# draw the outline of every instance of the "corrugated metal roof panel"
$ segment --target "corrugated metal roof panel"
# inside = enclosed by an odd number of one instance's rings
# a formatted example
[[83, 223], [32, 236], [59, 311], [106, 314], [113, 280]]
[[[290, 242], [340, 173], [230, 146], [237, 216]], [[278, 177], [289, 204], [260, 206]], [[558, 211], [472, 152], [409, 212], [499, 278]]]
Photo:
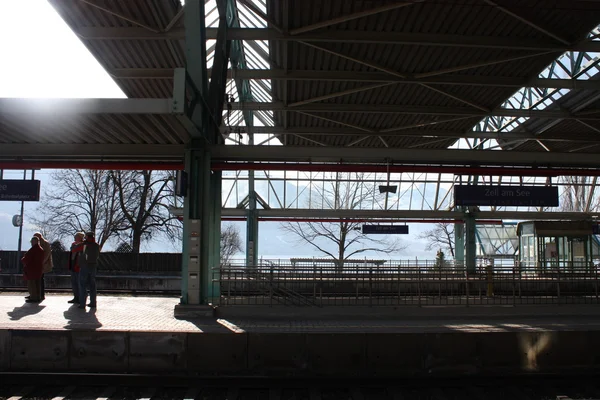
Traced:
[[[498, 8], [477, 0], [427, 1], [319, 28], [315, 32], [357, 32], [408, 33], [438, 35], [467, 35], [485, 38], [508, 38], [549, 43], [557, 41], [534, 27], [540, 26], [572, 42], [582, 39], [600, 20], [600, 6], [594, 2], [559, 0], [495, 0], [499, 5], [509, 9], [531, 22], [520, 21]], [[274, 66], [291, 70], [356, 71], [381, 72], [381, 67], [405, 75], [455, 70], [456, 75], [532, 78], [558, 56], [557, 52], [512, 61], [496, 62], [537, 52], [496, 48], [453, 46], [437, 46], [434, 39], [429, 45], [371, 44], [344, 42], [314, 42], [319, 46], [355, 59], [354, 61], [296, 42], [270, 41], [269, 55]], [[416, 84], [396, 84], [320, 100], [324, 103], [347, 104], [386, 104], [414, 106], [470, 107], [464, 101], [489, 109], [498, 107], [515, 92], [515, 88], [453, 85], [431, 85], [444, 94]], [[71, 27], [130, 27], [145, 25], [148, 29], [161, 31], [182, 8], [178, 0], [138, 0], [102, 4], [124, 19], [78, 0], [50, 0]], [[83, 42], [108, 70], [121, 68], [168, 69], [185, 66], [185, 50], [179, 40], [126, 40], [118, 39]], [[353, 112], [315, 113], [313, 117], [291, 111], [287, 115], [287, 125], [297, 127], [344, 127], [355, 126], [367, 129], [380, 129], [406, 127], [452, 118], [447, 116], [362, 113]], [[289, 28], [294, 29], [358, 12], [396, 3], [388, 0], [349, 1], [343, 0], [289, 0]], [[187, 137], [166, 132], [162, 120], [134, 120], [113, 118], [88, 123], [105, 123], [106, 141], [119, 140], [160, 143], [170, 143]], [[329, 82], [316, 81], [272, 81], [272, 92], [277, 100], [292, 103], [371, 85], [357, 82]], [[129, 97], [171, 97], [173, 80], [132, 78], [116, 80]], [[453, 143], [455, 139], [408, 137], [390, 134], [383, 139], [391, 147], [440, 148]], [[560, 121], [548, 129], [549, 121], [531, 118], [523, 126], [535, 129], [546, 129], [546, 137], [583, 132], [570, 122]], [[288, 144], [319, 145], [314, 142], [345, 146], [362, 138], [358, 129], [357, 135], [339, 136], [310, 136], [311, 142], [299, 137], [289, 137]], [[600, 107], [594, 100], [597, 91], [580, 91], [561, 100], [562, 106], [571, 110]], [[479, 119], [469, 118], [423, 126], [424, 130], [441, 129], [468, 132]], [[278, 0], [266, 0], [266, 7], [270, 18], [283, 28], [284, 3]], [[381, 139], [374, 136], [357, 142], [355, 146], [385, 146]], [[546, 151], [536, 141], [528, 141], [514, 148]], [[553, 149], [575, 149], [580, 143], [549, 142]], [[130, 134], [129, 138], [111, 137], [110, 129], [120, 126]], [[278, 111], [274, 117], [279, 124], [284, 124], [284, 113]], [[71, 140], [68, 135], [57, 133], [61, 140]], [[8, 138], [15, 133], [9, 130], [3, 134]], [[288, 62], [282, 58], [287, 48]]]
[[0, 143], [53, 143], [76, 144], [100, 143], [119, 144], [185, 144], [189, 139], [189, 135], [174, 115], [116, 114], [97, 114], [71, 115], [67, 118], [61, 115], [53, 115], [44, 114], [42, 119], [37, 119], [33, 114], [10, 114], [2, 113], [0, 117]]

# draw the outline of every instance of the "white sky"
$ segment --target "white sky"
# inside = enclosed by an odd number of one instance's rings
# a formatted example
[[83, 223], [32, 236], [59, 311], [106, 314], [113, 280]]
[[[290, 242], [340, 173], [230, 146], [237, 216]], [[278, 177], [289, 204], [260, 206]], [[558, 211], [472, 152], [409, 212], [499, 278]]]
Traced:
[[[44, 0], [0, 0], [0, 97], [80, 98], [125, 98], [123, 93], [51, 6]], [[12, 216], [19, 213], [20, 202], [0, 202], [0, 249], [16, 249], [18, 230], [11, 223]], [[34, 228], [27, 223], [27, 215], [36, 209], [38, 202], [25, 202], [25, 219], [23, 241], [25, 249]], [[50, 170], [36, 171], [36, 178], [42, 179], [42, 190], [49, 181]], [[4, 171], [4, 179], [22, 179], [22, 171]]]
[[0, 97], [85, 98], [125, 98], [123, 93], [51, 6], [44, 0], [0, 0], [0, 54], [2, 54], [0, 65]]

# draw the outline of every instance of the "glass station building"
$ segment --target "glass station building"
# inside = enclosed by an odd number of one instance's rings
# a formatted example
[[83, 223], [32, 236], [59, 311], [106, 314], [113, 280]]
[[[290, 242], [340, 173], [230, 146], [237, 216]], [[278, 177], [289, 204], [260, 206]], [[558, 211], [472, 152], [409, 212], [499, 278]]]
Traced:
[[540, 273], [549, 272], [592, 272], [600, 259], [600, 247], [598, 239], [595, 234], [597, 225], [591, 221], [528, 221], [517, 224], [517, 233], [519, 240], [518, 259], [521, 272], [536, 272]]

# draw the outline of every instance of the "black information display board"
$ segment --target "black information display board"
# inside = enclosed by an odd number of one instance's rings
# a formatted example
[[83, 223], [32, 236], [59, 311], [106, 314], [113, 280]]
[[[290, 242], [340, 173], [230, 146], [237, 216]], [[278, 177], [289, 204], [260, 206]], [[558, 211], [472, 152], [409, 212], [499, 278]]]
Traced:
[[362, 225], [362, 233], [365, 234], [408, 234], [409, 230], [408, 225]]
[[0, 201], [39, 201], [40, 193], [40, 180], [0, 180]]
[[466, 185], [455, 185], [454, 192], [455, 204], [461, 206], [532, 206], [557, 207], [559, 203], [558, 188], [546, 186], [488, 186]]

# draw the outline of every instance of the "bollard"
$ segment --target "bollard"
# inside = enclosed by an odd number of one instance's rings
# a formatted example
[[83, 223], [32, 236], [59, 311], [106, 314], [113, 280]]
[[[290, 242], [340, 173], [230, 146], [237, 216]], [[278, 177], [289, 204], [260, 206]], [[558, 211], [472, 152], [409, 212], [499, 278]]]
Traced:
[[487, 275], [487, 291], [486, 293], [487, 297], [492, 297], [494, 296], [493, 287], [493, 266], [492, 264], [488, 264], [486, 265]]
[[401, 301], [401, 288], [400, 284], [401, 272], [401, 268], [399, 264], [398, 269], [397, 283], [398, 289], [398, 305], [400, 305]]
[[465, 270], [465, 283], [466, 301], [466, 307], [469, 307], [469, 276], [468, 271]]
[[[228, 306], [230, 301], [231, 295], [231, 277], [232, 276], [228, 275], [228, 291], [226, 303]], [[220, 280], [222, 279], [220, 275]], [[221, 285], [220, 281], [219, 284], [220, 285]]]
[[[270, 304], [271, 308], [273, 305], [273, 274], [274, 276], [273, 266], [270, 266], [269, 283], [269, 288]], [[287, 295], [286, 298], [287, 300]]]
[[560, 266], [557, 266], [557, 302], [559, 306], [561, 302], [560, 283], [561, 278], [560, 271]]
[[372, 275], [373, 273], [372, 268], [369, 268], [369, 307], [371, 307], [373, 306], [372, 301], [373, 298], [372, 293]]
[[421, 305], [421, 270], [419, 266], [417, 264], [418, 272], [417, 290], [418, 298], [418, 302], [419, 308]]

